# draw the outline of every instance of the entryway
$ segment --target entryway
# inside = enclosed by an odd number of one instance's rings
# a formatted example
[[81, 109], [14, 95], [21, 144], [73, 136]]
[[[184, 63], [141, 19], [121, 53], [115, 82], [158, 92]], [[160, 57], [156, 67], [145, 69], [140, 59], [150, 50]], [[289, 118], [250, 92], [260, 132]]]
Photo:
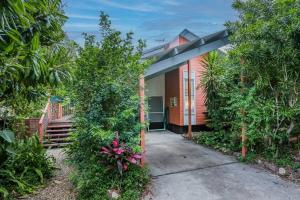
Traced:
[[144, 199], [163, 200], [237, 200], [243, 199], [252, 200], [298, 200], [300, 195], [300, 186], [286, 181], [260, 168], [238, 162], [234, 157], [227, 156], [215, 151], [196, 144], [191, 141], [186, 140], [180, 135], [167, 131], [162, 132], [150, 132], [146, 134], [146, 160], [150, 168], [153, 179], [151, 192], [152, 190], [153, 195], [149, 195]]

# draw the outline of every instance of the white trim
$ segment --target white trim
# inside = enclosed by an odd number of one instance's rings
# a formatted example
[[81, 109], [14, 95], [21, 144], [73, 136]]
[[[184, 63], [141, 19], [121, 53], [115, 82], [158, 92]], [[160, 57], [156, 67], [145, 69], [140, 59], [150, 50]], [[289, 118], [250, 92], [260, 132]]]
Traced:
[[[185, 107], [185, 103], [187, 99], [185, 97], [185, 87], [186, 87], [185, 83], [185, 79], [189, 78], [188, 77], [188, 75], [187, 71], [183, 71], [183, 84], [182, 82], [183, 86], [183, 111], [184, 111], [183, 113], [184, 125], [188, 125], [188, 124], [187, 120], [188, 121], [186, 117], [188, 117], [188, 113], [186, 113]], [[194, 112], [192, 114], [192, 125], [196, 125], [197, 121], [196, 123], [196, 113], [197, 115], [196, 108], [196, 101], [197, 97], [196, 92], [196, 75], [195, 71], [191, 71], [191, 78], [194, 82]]]

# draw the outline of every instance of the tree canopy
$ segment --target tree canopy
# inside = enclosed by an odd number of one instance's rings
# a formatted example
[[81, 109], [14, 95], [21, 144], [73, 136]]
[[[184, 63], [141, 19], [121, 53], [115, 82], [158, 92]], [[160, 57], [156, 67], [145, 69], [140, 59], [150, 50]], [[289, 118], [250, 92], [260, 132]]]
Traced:
[[230, 22], [226, 24], [231, 33], [230, 39], [233, 47], [229, 54], [228, 58], [224, 58], [214, 69], [208, 69], [210, 78], [210, 82], [206, 82], [206, 86], [219, 86], [214, 88], [214, 98], [210, 98], [208, 102], [208, 108], [213, 108], [209, 114], [215, 127], [218, 125], [218, 130], [224, 130], [224, 124], [226, 124], [225, 130], [229, 128], [232, 132], [230, 141], [238, 141], [241, 133], [241, 125], [246, 123], [247, 145], [252, 152], [268, 152], [272, 154], [272, 157], [277, 157], [285, 151], [289, 145], [289, 138], [299, 132], [300, 126], [300, 81], [299, 77], [300, 73], [300, 2], [296, 0], [276, 0], [272, 1], [262, 0], [235, 0], [232, 6], [239, 12], [239, 19], [234, 22]]
[[67, 18], [64, 14], [61, 0], [4, 0], [0, 2], [0, 92], [0, 99], [11, 97], [15, 94], [19, 94], [26, 90], [26, 94], [41, 85], [54, 85], [60, 82], [69, 76], [67, 68], [62, 63], [62, 57], [68, 57], [68, 53], [62, 43], [65, 38], [65, 34], [62, 27]]

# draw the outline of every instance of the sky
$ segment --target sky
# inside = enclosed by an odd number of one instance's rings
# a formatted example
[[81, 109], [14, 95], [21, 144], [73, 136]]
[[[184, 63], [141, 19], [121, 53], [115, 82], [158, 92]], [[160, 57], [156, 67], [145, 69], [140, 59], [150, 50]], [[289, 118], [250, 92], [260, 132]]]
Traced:
[[67, 32], [68, 37], [73, 40], [82, 45], [83, 41], [82, 32], [94, 35], [99, 39], [100, 33], [98, 22], [100, 11], [103, 11], [109, 15], [114, 28], [124, 33], [131, 31], [135, 33], [134, 40], [141, 39], [146, 40], [148, 48], [165, 43], [176, 37], [180, 32], [186, 28], [199, 36], [203, 36], [225, 29], [223, 24], [227, 21], [233, 21], [237, 19], [237, 13], [231, 8], [232, 0], [63, 0], [65, 13], [69, 18], [63, 29]]

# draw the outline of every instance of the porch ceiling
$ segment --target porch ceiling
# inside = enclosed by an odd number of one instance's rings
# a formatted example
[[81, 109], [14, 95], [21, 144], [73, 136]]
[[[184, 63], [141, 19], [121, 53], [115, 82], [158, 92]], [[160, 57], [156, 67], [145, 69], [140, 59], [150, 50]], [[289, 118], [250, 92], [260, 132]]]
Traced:
[[204, 54], [217, 49], [228, 44], [229, 44], [228, 35], [229, 37], [228, 30], [224, 30], [215, 33], [195, 40], [187, 44], [170, 49], [163, 52], [162, 51], [163, 46], [157, 49], [158, 51], [156, 55], [155, 52], [151, 53], [145, 53], [152, 56], [145, 56], [142, 58], [146, 59], [150, 57], [155, 57], [156, 61], [145, 71], [145, 79], [150, 79], [160, 75], [178, 68], [187, 61], [193, 58]]

